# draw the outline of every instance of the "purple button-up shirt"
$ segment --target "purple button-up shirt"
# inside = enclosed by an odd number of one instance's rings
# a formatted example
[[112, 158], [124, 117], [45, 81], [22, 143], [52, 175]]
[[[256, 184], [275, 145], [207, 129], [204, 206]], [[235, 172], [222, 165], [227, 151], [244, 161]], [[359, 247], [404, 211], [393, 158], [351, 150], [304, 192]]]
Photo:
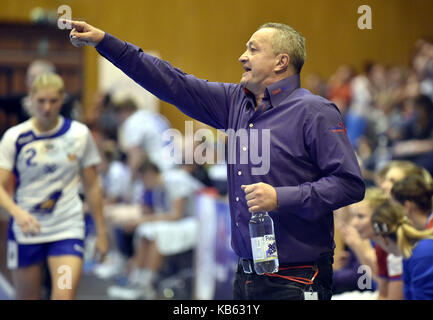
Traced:
[[279, 259], [281, 264], [315, 261], [322, 255], [333, 254], [334, 245], [333, 234], [333, 210], [364, 199], [365, 187], [355, 155], [347, 136], [340, 112], [333, 103], [300, 87], [300, 78], [298, 74], [268, 86], [260, 106], [255, 109], [255, 98], [239, 84], [210, 82], [185, 73], [165, 61], [144, 53], [140, 48], [116, 38], [106, 32], [104, 39], [96, 47], [97, 51], [140, 85], [161, 99], [174, 105], [187, 115], [213, 127], [230, 132], [228, 142], [228, 181], [231, 218], [232, 247], [240, 257], [252, 259], [252, 254], [249, 230], [250, 214], [241, 185], [263, 182], [271, 185], [277, 190], [278, 208], [269, 214], [273, 218]]

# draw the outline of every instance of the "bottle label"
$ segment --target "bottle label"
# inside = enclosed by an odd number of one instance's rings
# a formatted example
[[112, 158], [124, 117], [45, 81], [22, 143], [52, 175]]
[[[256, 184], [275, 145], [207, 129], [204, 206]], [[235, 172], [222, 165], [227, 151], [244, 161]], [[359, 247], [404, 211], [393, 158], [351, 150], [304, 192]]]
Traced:
[[273, 234], [269, 234], [262, 237], [251, 238], [252, 250], [253, 254], [253, 258], [255, 262], [261, 262], [273, 260], [278, 258], [275, 237]]

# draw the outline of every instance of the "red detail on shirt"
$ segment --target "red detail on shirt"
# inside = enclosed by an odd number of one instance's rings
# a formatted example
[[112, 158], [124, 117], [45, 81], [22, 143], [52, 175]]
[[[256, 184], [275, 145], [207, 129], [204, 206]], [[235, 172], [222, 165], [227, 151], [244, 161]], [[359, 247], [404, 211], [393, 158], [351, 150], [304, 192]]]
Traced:
[[275, 95], [281, 92], [282, 91], [281, 88], [279, 88], [277, 89], [272, 91], [272, 94]]
[[342, 132], [346, 134], [347, 134], [347, 131], [345, 126], [343, 122], [339, 122], [341, 123], [338, 123], [338, 127], [332, 128], [331, 131], [334, 132]]

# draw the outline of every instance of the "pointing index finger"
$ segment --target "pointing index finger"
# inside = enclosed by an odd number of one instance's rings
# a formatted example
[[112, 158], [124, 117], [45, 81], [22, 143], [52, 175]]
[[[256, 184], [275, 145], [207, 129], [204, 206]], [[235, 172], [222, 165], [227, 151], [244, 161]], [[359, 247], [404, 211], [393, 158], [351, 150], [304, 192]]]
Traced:
[[60, 22], [65, 24], [69, 24], [71, 27], [75, 28], [78, 32], [82, 32], [86, 30], [85, 29], [86, 23], [82, 21], [78, 21], [65, 19], [63, 18], [64, 19], [59, 19]]

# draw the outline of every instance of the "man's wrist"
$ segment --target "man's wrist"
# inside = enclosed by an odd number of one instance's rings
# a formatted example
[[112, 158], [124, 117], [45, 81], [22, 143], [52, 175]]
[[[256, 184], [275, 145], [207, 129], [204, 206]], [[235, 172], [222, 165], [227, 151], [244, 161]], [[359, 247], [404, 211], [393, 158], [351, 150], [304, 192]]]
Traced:
[[110, 60], [111, 59], [117, 59], [123, 54], [126, 43], [123, 41], [108, 33], [109, 32], [104, 32], [104, 36], [100, 42], [95, 46], [95, 48], [101, 55]]
[[287, 208], [291, 208], [292, 210], [298, 208], [300, 203], [300, 193], [299, 186], [285, 186], [281, 187], [274, 187], [276, 194], [277, 202], [277, 206], [276, 210], [283, 210]]
[[104, 40], [106, 32], [103, 31], [98, 29], [98, 38], [96, 42], [95, 40], [95, 44], [94, 46], [95, 48]]

